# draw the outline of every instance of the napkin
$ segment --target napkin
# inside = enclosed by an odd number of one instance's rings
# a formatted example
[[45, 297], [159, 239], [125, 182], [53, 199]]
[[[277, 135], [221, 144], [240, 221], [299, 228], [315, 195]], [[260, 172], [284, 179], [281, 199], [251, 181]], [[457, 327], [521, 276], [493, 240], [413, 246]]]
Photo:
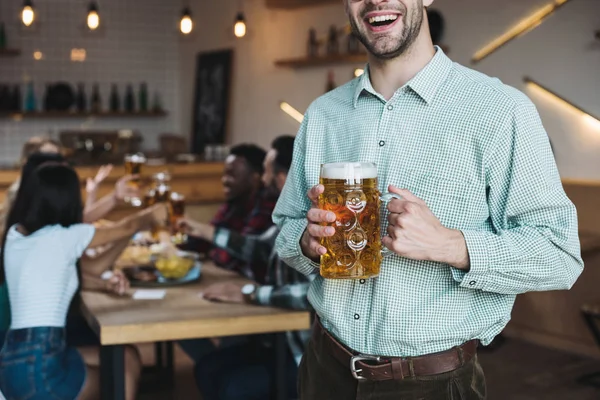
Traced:
[[154, 290], [144, 289], [142, 290], [136, 290], [133, 295], [133, 299], [136, 300], [157, 300], [162, 299], [166, 296], [166, 291], [164, 290]]

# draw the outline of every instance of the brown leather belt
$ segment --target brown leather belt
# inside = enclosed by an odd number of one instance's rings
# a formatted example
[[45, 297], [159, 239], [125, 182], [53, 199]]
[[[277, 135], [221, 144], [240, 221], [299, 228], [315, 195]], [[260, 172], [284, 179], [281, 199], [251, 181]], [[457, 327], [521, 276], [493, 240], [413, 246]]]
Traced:
[[445, 351], [421, 356], [404, 358], [394, 357], [384, 357], [360, 354], [353, 351], [337, 341], [327, 330], [323, 328], [318, 318], [316, 318], [313, 330], [313, 340], [317, 340], [321, 337], [330, 353], [344, 366], [349, 366], [352, 374], [357, 380], [370, 380], [374, 381], [391, 380], [401, 380], [407, 377], [435, 375], [452, 371], [466, 364], [475, 356], [479, 342], [478, 340], [471, 340], [461, 345]]

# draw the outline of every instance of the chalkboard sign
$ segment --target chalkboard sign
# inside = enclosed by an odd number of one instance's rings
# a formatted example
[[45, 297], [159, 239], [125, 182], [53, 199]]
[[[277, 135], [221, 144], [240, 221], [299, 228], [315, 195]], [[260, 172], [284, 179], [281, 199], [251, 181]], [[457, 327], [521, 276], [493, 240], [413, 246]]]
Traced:
[[192, 143], [192, 153], [202, 154], [206, 145], [215, 144], [224, 144], [226, 139], [226, 133], [229, 115], [229, 102], [232, 72], [233, 49], [221, 50], [201, 53], [197, 54], [195, 94], [193, 114]]

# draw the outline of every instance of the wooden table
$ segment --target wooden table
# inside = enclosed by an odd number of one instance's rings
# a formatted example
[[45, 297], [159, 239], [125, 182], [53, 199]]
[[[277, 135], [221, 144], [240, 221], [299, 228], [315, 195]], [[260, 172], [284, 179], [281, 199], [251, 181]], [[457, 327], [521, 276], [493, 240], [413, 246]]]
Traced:
[[189, 285], [166, 288], [167, 292], [163, 300], [133, 300], [130, 296], [118, 297], [96, 292], [82, 292], [82, 307], [83, 313], [89, 324], [99, 337], [102, 346], [101, 361], [102, 399], [124, 400], [124, 350], [123, 345], [135, 343], [172, 341], [185, 339], [204, 338], [263, 333], [277, 333], [278, 361], [281, 366], [277, 368], [278, 398], [285, 399], [284, 356], [286, 331], [310, 329], [310, 313], [303, 311], [294, 311], [275, 308], [241, 304], [231, 304], [215, 303], [204, 300], [198, 294], [209, 285], [224, 280], [233, 280], [244, 281], [236, 274], [222, 270], [209, 263], [204, 263], [200, 281]]

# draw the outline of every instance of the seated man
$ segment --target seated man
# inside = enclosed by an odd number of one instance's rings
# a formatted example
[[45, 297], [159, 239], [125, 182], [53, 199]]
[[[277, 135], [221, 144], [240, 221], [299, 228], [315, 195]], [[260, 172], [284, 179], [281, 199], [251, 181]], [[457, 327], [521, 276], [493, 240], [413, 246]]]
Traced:
[[[226, 200], [210, 223], [214, 227], [227, 229], [243, 235], [260, 234], [273, 225], [271, 216], [276, 200], [276, 195], [262, 186], [261, 180], [265, 151], [255, 145], [247, 144], [242, 144], [233, 147], [225, 161], [224, 175], [222, 179]], [[227, 251], [217, 248], [208, 240], [199, 237], [196, 241], [193, 237], [190, 241], [194, 250], [203, 253], [208, 253], [210, 257], [217, 265], [226, 269], [235, 271], [251, 279], [264, 282], [266, 271], [266, 265], [253, 262], [248, 262], [232, 257]]]
[[[278, 232], [274, 225], [261, 235], [243, 235], [227, 229], [199, 223], [185, 218], [179, 224], [187, 229], [189, 235], [212, 241], [214, 245], [228, 252], [231, 256], [244, 261], [268, 266], [265, 285], [253, 283], [242, 286], [235, 282], [226, 282], [214, 284], [205, 290], [203, 294], [206, 299], [224, 302], [239, 303], [243, 302], [294, 309], [309, 309], [307, 294], [310, 280], [281, 262], [274, 250], [274, 245]], [[275, 374], [274, 355], [274, 347], [267, 336], [257, 336], [244, 343], [217, 349], [196, 361], [196, 379], [204, 399], [209, 400], [255, 399], [259, 400], [270, 398], [270, 392]], [[263, 181], [266, 188], [279, 194], [283, 187], [291, 164], [294, 138], [289, 136], [283, 136], [274, 140], [265, 160], [265, 170]], [[297, 370], [310, 331], [304, 332], [290, 332], [287, 337], [289, 350], [293, 358], [288, 356], [288, 364], [286, 369], [288, 381], [287, 386], [292, 398], [295, 394]]]

